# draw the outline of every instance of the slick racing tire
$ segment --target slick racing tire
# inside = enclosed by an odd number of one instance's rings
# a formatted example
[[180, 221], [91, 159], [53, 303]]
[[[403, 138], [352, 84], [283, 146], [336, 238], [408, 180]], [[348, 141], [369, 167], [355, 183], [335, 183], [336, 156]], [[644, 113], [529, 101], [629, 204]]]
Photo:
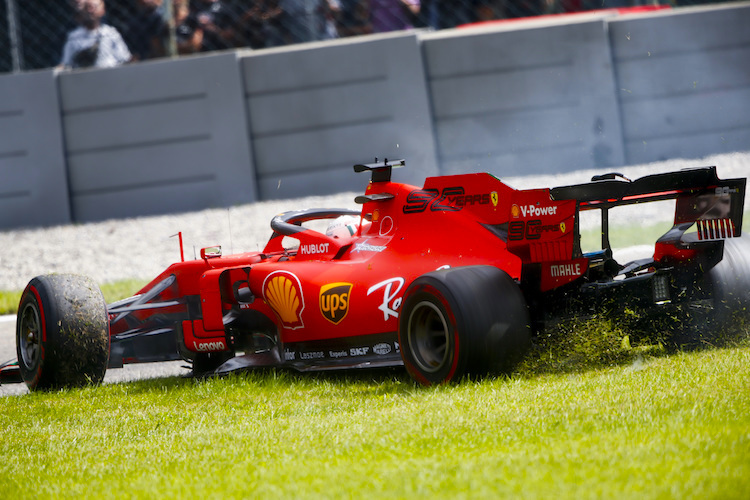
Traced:
[[716, 326], [723, 327], [742, 316], [746, 318], [750, 317], [750, 235], [746, 235], [740, 238], [732, 238], [724, 241], [724, 251], [722, 261], [709, 271], [708, 276], [712, 292], [714, 311], [714, 322]]
[[37, 277], [31, 280], [22, 295], [17, 316], [16, 339], [18, 362], [22, 377], [30, 390], [46, 390], [100, 383], [104, 376], [108, 361], [110, 344], [107, 309], [103, 296], [97, 285], [88, 278], [74, 275], [57, 274]]
[[398, 336], [405, 367], [415, 380], [425, 386], [457, 380], [465, 376], [480, 376], [492, 373], [509, 373], [529, 349], [531, 342], [531, 333], [528, 309], [519, 287], [507, 273], [491, 266], [470, 266], [431, 272], [416, 279], [406, 291], [400, 316]]

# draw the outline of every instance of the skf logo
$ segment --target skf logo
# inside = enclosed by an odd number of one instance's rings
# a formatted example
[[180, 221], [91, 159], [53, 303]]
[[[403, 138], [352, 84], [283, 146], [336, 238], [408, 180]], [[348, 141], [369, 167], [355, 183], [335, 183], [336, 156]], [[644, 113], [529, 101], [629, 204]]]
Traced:
[[350, 283], [339, 282], [329, 284], [321, 287], [319, 298], [319, 302], [321, 314], [329, 321], [335, 324], [340, 323], [346, 316], [348, 312], [351, 290], [353, 285]]
[[518, 205], [514, 204], [511, 207], [511, 214], [513, 218], [518, 218], [520, 215], [521, 211]]
[[492, 191], [490, 194], [491, 201], [494, 207], [498, 207], [497, 206], [499, 199], [498, 193], [496, 191]]
[[304, 326], [301, 315], [304, 308], [304, 300], [299, 280], [294, 274], [284, 271], [275, 271], [267, 276], [263, 285], [263, 298], [276, 314], [284, 327], [292, 329], [300, 328]]

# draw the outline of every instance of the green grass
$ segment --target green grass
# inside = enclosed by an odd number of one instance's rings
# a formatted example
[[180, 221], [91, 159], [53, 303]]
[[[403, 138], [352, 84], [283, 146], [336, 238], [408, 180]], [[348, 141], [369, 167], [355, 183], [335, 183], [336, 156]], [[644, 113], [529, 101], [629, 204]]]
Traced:
[[348, 498], [692, 498], [743, 499], [750, 487], [750, 328], [741, 321], [724, 336], [722, 346], [696, 352], [671, 354], [657, 342], [663, 332], [634, 332], [641, 323], [600, 320], [565, 322], [541, 335], [528, 357], [513, 376], [473, 380], [432, 388], [419, 387], [401, 370], [306, 373], [272, 369], [203, 380], [168, 378], [0, 398], [0, 498], [105, 497]]
[[[614, 249], [627, 247], [637, 245], [654, 245], [657, 239], [666, 233], [672, 226], [671, 222], [659, 225], [653, 225], [644, 227], [633, 224], [626, 225], [610, 230], [610, 244]], [[581, 247], [584, 252], [592, 251], [601, 249], [601, 233], [600, 229], [590, 229], [581, 232]]]
[[[637, 224], [631, 223], [626, 219], [619, 217], [610, 221], [610, 243], [613, 249], [623, 248], [636, 245], [652, 245], [672, 227], [672, 221], [663, 221], [645, 226]], [[581, 231], [581, 246], [584, 252], [587, 252], [601, 249], [601, 231], [598, 227], [597, 229], [589, 229]], [[745, 212], [743, 216], [743, 221], [750, 221], [750, 212]], [[689, 231], [695, 231], [694, 227]]]
[[750, 487], [750, 347], [745, 346], [669, 356], [635, 356], [635, 361], [614, 367], [543, 374], [527, 369], [513, 377], [471, 381], [428, 389], [417, 387], [401, 371], [307, 374], [270, 370], [201, 381], [175, 378], [3, 398], [0, 425], [5, 430], [0, 438], [0, 498], [99, 497], [355, 498], [362, 497], [399, 498], [744, 498]]
[[16, 314], [22, 293], [22, 291], [0, 291], [0, 315], [12, 314]]
[[618, 324], [602, 321], [563, 325], [545, 334], [513, 377], [490, 378], [425, 389], [414, 384], [402, 370], [300, 374], [283, 370], [266, 370], [205, 380], [170, 378], [0, 398], [0, 498], [114, 497], [339, 498], [675, 498], [745, 499], [750, 487], [750, 338], [746, 325], [726, 347], [670, 354], [657, 342], [633, 338]]
[[[149, 282], [145, 280], [130, 279], [109, 283], [100, 284], [100, 287], [107, 303], [111, 303], [124, 298], [130, 297]], [[16, 314], [22, 293], [22, 291], [0, 291], [0, 315], [11, 314]]]
[[131, 296], [136, 293], [148, 283], [148, 280], [129, 279], [100, 285], [105, 300], [108, 304]]

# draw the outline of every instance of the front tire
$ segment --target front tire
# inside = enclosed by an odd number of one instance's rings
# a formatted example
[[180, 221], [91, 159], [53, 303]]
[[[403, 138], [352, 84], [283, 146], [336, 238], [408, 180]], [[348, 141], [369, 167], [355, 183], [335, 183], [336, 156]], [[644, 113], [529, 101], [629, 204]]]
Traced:
[[415, 380], [424, 385], [430, 385], [453, 381], [468, 375], [485, 375], [489, 373], [509, 373], [522, 358], [530, 346], [530, 324], [528, 310], [519, 287], [507, 273], [490, 266], [471, 266], [431, 272], [416, 279], [406, 291], [400, 316], [398, 336], [406, 369]]
[[60, 274], [35, 277], [30, 282], [21, 296], [16, 327], [16, 338], [18, 362], [22, 377], [30, 390], [46, 390], [100, 383], [104, 377], [109, 356], [110, 339], [106, 304], [99, 288], [92, 280], [81, 276]]

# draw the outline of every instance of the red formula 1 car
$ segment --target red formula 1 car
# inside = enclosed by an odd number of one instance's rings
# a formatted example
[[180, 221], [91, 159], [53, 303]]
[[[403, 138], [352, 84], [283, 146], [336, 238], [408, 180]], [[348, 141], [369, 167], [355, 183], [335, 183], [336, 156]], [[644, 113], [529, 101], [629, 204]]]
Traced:
[[[750, 266], [748, 248], [729, 243], [741, 235], [746, 179], [719, 180], [714, 167], [653, 175], [630, 181], [614, 173], [596, 177], [589, 183], [549, 189], [516, 190], [486, 173], [431, 177], [420, 188], [390, 181], [392, 169], [404, 161], [356, 165], [355, 172], [369, 172], [372, 178], [364, 194], [355, 199], [362, 211], [339, 209], [290, 211], [271, 220], [272, 236], [262, 251], [223, 256], [219, 247], [202, 248], [199, 259], [174, 263], [135, 296], [106, 306], [97, 287], [84, 277], [52, 274], [32, 279], [22, 296], [17, 321], [18, 368], [31, 390], [101, 381], [107, 367], [131, 363], [184, 359], [192, 363], [194, 373], [220, 373], [260, 366], [276, 366], [307, 370], [403, 365], [422, 384], [442, 383], [468, 375], [511, 371], [530, 346], [531, 338], [552, 320], [585, 314], [611, 304], [665, 314], [669, 307], [685, 304], [717, 311], [747, 300]], [[615, 262], [609, 242], [609, 210], [617, 206], [674, 199], [674, 227], [656, 241], [652, 258], [626, 263]], [[583, 254], [580, 243], [579, 214], [590, 209], [601, 211], [602, 250]], [[308, 223], [325, 220], [329, 229], [316, 231]]]

